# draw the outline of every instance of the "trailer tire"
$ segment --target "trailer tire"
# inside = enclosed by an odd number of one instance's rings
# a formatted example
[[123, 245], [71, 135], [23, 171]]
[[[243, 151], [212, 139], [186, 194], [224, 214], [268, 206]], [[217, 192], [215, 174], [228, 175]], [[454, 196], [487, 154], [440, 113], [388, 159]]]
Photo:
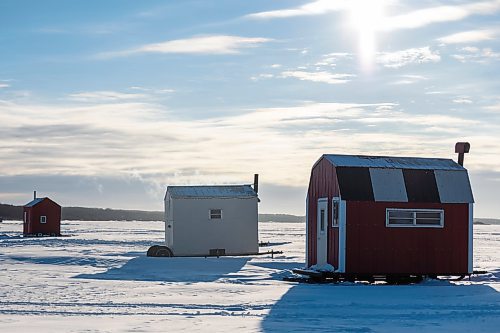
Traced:
[[159, 246], [156, 252], [156, 256], [159, 257], [173, 257], [173, 253], [171, 249], [166, 246]]
[[159, 246], [160, 245], [154, 245], [150, 247], [147, 251], [147, 256], [150, 257], [154, 257]]
[[148, 249], [147, 254], [148, 257], [173, 257], [173, 253], [171, 249], [166, 246], [155, 245], [153, 246], [152, 246]]

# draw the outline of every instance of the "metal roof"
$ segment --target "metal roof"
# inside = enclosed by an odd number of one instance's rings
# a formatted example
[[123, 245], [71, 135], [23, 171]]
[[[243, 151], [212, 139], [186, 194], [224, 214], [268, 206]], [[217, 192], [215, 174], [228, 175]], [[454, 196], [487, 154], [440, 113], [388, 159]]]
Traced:
[[172, 197], [177, 198], [244, 198], [257, 197], [257, 195], [253, 189], [250, 185], [221, 185], [215, 186], [212, 185], [208, 186], [168, 186], [167, 191]]
[[401, 157], [372, 156], [354, 155], [326, 154], [322, 156], [336, 166], [341, 167], [358, 167], [381, 168], [413, 169], [432, 170], [465, 170], [465, 168], [454, 161], [450, 159], [434, 158]]
[[48, 199], [45, 197], [41, 198], [37, 198], [31, 201], [24, 206], [26, 207], [32, 207], [41, 202], [45, 199]]

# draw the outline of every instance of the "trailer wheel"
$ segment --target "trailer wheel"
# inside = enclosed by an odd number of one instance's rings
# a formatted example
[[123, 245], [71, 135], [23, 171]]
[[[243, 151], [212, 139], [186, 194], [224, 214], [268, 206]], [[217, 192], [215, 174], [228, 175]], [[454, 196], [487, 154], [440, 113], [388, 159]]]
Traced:
[[147, 251], [147, 256], [150, 257], [155, 257], [156, 252], [159, 246], [160, 245], [154, 245], [150, 247]]
[[173, 253], [171, 249], [166, 246], [154, 245], [149, 248], [147, 252], [147, 256], [154, 257], [173, 257]]
[[159, 257], [173, 257], [173, 253], [171, 249], [166, 246], [159, 246], [159, 247], [156, 252], [156, 256]]

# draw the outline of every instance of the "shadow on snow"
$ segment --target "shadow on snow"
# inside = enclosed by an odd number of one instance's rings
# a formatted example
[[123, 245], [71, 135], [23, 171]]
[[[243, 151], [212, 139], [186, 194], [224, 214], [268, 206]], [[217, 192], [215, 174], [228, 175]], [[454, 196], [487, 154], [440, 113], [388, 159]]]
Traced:
[[[473, 284], [465, 283], [461, 284], [445, 281], [427, 280], [422, 283], [413, 285], [366, 285], [358, 283], [322, 284], [298, 284], [293, 286], [275, 303], [262, 323], [262, 331], [267, 332], [387, 332], [452, 330], [456, 332], [469, 332], [472, 326], [476, 332], [494, 331], [500, 324], [500, 293], [489, 285], [479, 284], [487, 280], [478, 276], [473, 278]], [[500, 282], [500, 270], [489, 273], [488, 282]]]
[[250, 258], [228, 257], [223, 257], [219, 258], [211, 257], [206, 258], [200, 257], [158, 258], [152, 257], [140, 256], [127, 261], [123, 266], [110, 268], [105, 272], [93, 274], [80, 274], [74, 278], [90, 279], [113, 280], [146, 281], [181, 282], [191, 283], [196, 282], [209, 282], [217, 280], [229, 274], [240, 271]]
[[9, 236], [5, 237], [3, 234], [0, 238], [0, 247], [11, 247], [41, 246], [51, 248], [59, 248], [67, 246], [113, 246], [136, 247], [148, 248], [150, 246], [155, 244], [155, 240], [114, 240], [92, 239], [80, 239], [74, 238], [69, 235], [65, 235], [64, 237], [33, 237]]

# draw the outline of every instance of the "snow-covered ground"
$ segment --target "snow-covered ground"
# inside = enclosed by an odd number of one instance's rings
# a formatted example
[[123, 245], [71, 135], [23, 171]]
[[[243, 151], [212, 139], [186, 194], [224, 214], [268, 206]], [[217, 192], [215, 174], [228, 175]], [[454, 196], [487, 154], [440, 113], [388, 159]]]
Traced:
[[21, 222], [5, 221], [0, 224], [0, 332], [175, 332], [179, 331], [230, 332], [250, 331], [283, 332], [500, 332], [500, 225], [475, 225], [475, 267], [492, 273], [461, 282], [427, 281], [417, 285], [395, 286], [386, 285], [342, 284], [309, 285], [281, 281], [288, 269], [304, 266], [304, 225], [297, 223], [260, 223], [260, 241], [270, 241], [272, 246], [260, 250], [272, 249], [284, 251], [283, 255], [274, 256], [203, 258], [149, 258], [144, 255], [149, 246], [163, 242], [163, 222], [63, 222], [63, 233], [72, 237], [28, 239], [20, 238]]

